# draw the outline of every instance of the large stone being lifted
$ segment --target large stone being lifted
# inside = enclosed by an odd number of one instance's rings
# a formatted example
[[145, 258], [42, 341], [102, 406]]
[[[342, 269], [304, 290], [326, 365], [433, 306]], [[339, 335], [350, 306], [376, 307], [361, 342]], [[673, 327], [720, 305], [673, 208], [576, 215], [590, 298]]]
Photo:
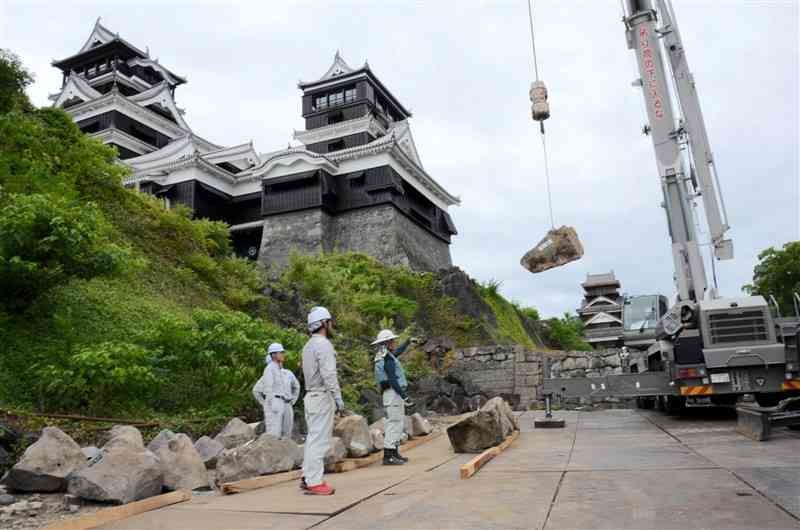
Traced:
[[556, 229], [551, 229], [539, 243], [522, 257], [521, 265], [534, 274], [580, 259], [584, 253], [583, 247], [574, 228], [566, 225]]

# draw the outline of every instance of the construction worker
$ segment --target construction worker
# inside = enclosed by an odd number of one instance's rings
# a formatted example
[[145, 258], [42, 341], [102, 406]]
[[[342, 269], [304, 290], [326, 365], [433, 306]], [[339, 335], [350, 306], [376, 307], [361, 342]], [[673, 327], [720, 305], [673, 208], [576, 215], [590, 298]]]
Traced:
[[285, 368], [282, 368], [282, 373], [286, 386], [290, 391], [290, 400], [284, 411], [282, 431], [285, 437], [292, 438], [294, 423], [294, 406], [299, 398], [300, 390], [300, 384], [293, 372]]
[[308, 432], [304, 448], [303, 475], [300, 486], [306, 494], [321, 495], [332, 495], [336, 490], [322, 480], [324, 469], [324, 458], [331, 445], [335, 413], [344, 411], [344, 405], [337, 376], [336, 361], [336, 352], [330, 340], [333, 336], [334, 322], [330, 313], [325, 307], [314, 307], [308, 315], [308, 329], [311, 336], [302, 351], [302, 366], [306, 389], [304, 400], [305, 416]]
[[265, 433], [280, 438], [286, 436], [291, 436], [291, 431], [286, 432], [284, 428], [286, 422], [284, 418], [287, 413], [292, 414], [292, 410], [289, 404], [292, 400], [292, 391], [282, 371], [282, 365], [285, 355], [284, 347], [279, 343], [273, 343], [269, 345], [266, 359], [267, 365], [262, 376], [253, 388], [253, 395], [263, 408], [264, 414]]
[[403, 465], [409, 460], [399, 454], [399, 446], [403, 432], [405, 416], [405, 406], [414, 406], [407, 394], [407, 382], [404, 371], [398, 357], [405, 352], [411, 341], [407, 341], [398, 347], [396, 341], [399, 337], [390, 330], [386, 329], [380, 331], [372, 345], [378, 347], [374, 360], [374, 371], [377, 383], [382, 392], [382, 398], [386, 416], [385, 423], [383, 465]]

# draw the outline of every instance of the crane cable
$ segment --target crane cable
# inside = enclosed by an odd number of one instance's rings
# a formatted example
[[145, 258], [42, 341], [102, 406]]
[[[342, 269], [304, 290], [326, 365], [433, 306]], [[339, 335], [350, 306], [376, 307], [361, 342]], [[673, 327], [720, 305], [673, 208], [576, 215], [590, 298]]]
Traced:
[[[545, 176], [546, 178], [546, 187], [551, 228], [555, 229], [550, 182], [548, 156], [545, 136], [544, 121], [540, 120], [540, 132], [543, 154]], [[539, 81], [538, 61], [536, 53], [531, 0], [527, 0], [528, 11], [529, 15], [529, 21], [532, 49], [532, 55], [535, 78], [538, 83]]]

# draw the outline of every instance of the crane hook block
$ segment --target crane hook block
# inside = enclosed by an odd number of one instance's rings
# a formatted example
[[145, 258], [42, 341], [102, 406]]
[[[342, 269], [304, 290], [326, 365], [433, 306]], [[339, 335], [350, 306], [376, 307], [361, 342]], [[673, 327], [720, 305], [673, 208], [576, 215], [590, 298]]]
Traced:
[[532, 105], [532, 117], [534, 121], [543, 121], [549, 118], [550, 114], [549, 104], [547, 103], [548, 95], [544, 82], [537, 80], [531, 84], [529, 95]]

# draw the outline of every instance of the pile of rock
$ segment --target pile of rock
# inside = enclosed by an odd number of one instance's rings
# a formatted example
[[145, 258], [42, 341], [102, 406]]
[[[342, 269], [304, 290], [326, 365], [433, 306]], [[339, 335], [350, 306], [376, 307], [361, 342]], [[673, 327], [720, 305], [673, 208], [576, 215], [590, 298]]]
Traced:
[[268, 435], [256, 437], [253, 428], [234, 417], [215, 438], [203, 437], [194, 444], [186, 434], [163, 430], [146, 446], [139, 431], [133, 426], [116, 426], [111, 429], [109, 439], [102, 448], [90, 447], [82, 448], [65, 433], [54, 427], [46, 427], [38, 441], [28, 448], [18, 463], [7, 472], [0, 482], [12, 492], [68, 492], [73, 499], [122, 504], [160, 494], [164, 491], [210, 489], [209, 469], [216, 469], [217, 481], [223, 482], [288, 470], [301, 466], [302, 450], [292, 440], [280, 440]]
[[489, 396], [466, 378], [462, 378], [452, 372], [445, 377], [434, 375], [428, 376], [410, 384], [409, 393], [415, 403], [418, 410], [424, 413], [431, 413], [449, 415], [455, 415], [478, 410], [482, 405], [488, 401]]
[[456, 453], [479, 453], [491, 447], [499, 444], [515, 430], [520, 430], [517, 419], [508, 403], [500, 397], [495, 397], [490, 400], [479, 410], [447, 428], [447, 432], [451, 445]]

